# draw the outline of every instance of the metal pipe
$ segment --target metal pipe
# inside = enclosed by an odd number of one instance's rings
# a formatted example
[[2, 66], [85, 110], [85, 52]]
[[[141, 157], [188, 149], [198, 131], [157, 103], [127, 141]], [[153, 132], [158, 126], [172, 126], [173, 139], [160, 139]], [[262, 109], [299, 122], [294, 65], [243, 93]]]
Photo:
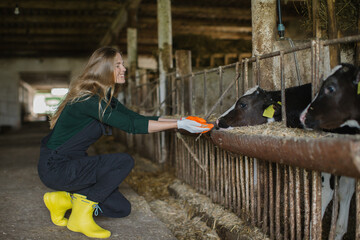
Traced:
[[215, 130], [212, 130], [210, 134], [213, 143], [228, 151], [273, 162], [277, 162], [283, 164], [295, 166], [307, 169], [321, 171], [331, 173], [337, 175], [342, 175], [356, 178], [360, 178], [360, 164], [359, 160], [360, 152], [360, 136], [340, 136], [325, 138], [297, 138], [257, 135], [237, 134]]
[[282, 16], [281, 9], [280, 0], [277, 1], [278, 15], [279, 22], [278, 27], [278, 32], [280, 39], [283, 39], [284, 37], [285, 31], [285, 27], [282, 22]]
[[281, 100], [282, 104], [281, 104], [282, 122], [285, 127], [286, 127], [287, 120], [286, 111], [286, 96], [285, 92], [286, 86], [286, 82], [284, 76], [284, 52], [282, 51], [280, 51], [280, 66], [281, 84]]
[[[298, 85], [302, 85], [302, 81], [300, 73], [299, 65], [297, 59], [297, 52], [294, 52], [293, 55], [294, 55], [294, 59], [296, 71], [297, 75]], [[291, 47], [294, 48], [295, 46], [291, 38], [286, 38], [289, 42]]]

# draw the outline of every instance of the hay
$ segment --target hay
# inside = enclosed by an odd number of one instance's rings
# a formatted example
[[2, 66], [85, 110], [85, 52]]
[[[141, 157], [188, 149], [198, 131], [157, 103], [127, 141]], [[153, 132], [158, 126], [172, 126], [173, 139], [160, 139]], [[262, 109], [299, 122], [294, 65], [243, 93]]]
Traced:
[[220, 239], [215, 230], [210, 228], [202, 221], [200, 217], [191, 218], [187, 211], [183, 206], [179, 205], [178, 201], [170, 197], [167, 201], [156, 200], [150, 203], [150, 206], [153, 211], [156, 212], [161, 221], [165, 223], [177, 239], [185, 240], [190, 239], [214, 239], [212, 240]]
[[[357, 34], [357, 22], [359, 11], [358, 0], [337, 0], [335, 3], [335, 15], [337, 23], [337, 27], [343, 36], [352, 35]], [[299, 14], [303, 16], [301, 27], [304, 30], [311, 35], [313, 26], [312, 17], [308, 15], [311, 14], [312, 9], [311, 5], [311, 1], [307, 0], [309, 1], [300, 2], [300, 6], [297, 10]], [[328, 30], [328, 11], [327, 4], [326, 0], [319, 0], [319, 12], [320, 26], [324, 36], [328, 35], [326, 33]]]
[[265, 135], [283, 137], [298, 137], [311, 138], [315, 138], [334, 137], [336, 134], [329, 133], [317, 131], [310, 131], [301, 129], [293, 128], [288, 128], [284, 126], [281, 122], [272, 122], [274, 123], [269, 123], [260, 125], [252, 126], [236, 127], [230, 130], [226, 130], [229, 132], [238, 134], [255, 135]]
[[190, 211], [196, 212], [203, 217], [209, 221], [208, 225], [212, 224], [211, 225], [219, 231], [226, 231], [226, 235], [233, 234], [236, 238], [233, 239], [269, 239], [258, 228], [251, 226], [244, 222], [235, 214], [225, 209], [221, 206], [217, 204], [212, 203], [211, 199], [204, 195], [198, 193], [193, 189], [187, 185], [180, 182], [180, 180], [176, 180], [170, 187], [173, 191], [177, 193], [179, 198], [186, 202], [188, 208], [193, 209]]

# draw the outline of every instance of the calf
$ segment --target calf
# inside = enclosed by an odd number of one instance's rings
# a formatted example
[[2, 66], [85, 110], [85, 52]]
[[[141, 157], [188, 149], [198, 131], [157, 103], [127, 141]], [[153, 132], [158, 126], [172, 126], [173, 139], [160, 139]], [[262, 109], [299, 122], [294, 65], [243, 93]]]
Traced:
[[360, 70], [353, 65], [344, 63], [334, 68], [331, 75], [324, 80], [319, 92], [312, 102], [307, 107], [302, 113], [300, 119], [301, 122], [305, 128], [314, 129], [329, 129], [329, 130], [341, 127], [347, 126], [360, 129], [360, 88], [359, 84], [360, 76]]
[[[326, 129], [330, 130], [342, 128], [346, 126], [360, 130], [360, 89], [359, 84], [360, 74], [360, 70], [353, 65], [343, 63], [333, 69], [332, 73], [324, 81], [317, 96], [314, 99], [302, 113], [300, 117], [300, 121], [306, 129]], [[355, 179], [341, 176], [339, 183], [339, 197], [340, 205], [337, 223], [336, 224], [336, 235], [335, 239], [341, 239], [347, 230], [350, 202], [355, 190]], [[322, 173], [323, 180], [322, 197], [322, 216], [333, 195], [333, 191], [327, 181], [330, 181], [330, 174]], [[356, 133], [356, 130], [350, 130], [350, 133]]]
[[[235, 105], [222, 115], [216, 122], [217, 128], [223, 128], [245, 126], [264, 124], [265, 123], [275, 121], [281, 121], [281, 106], [277, 103], [281, 101], [281, 91], [266, 91], [257, 86], [246, 92], [243, 96], [239, 98]], [[297, 87], [293, 87], [285, 89], [287, 126], [297, 128], [301, 128], [302, 126], [299, 119], [300, 114], [311, 101], [311, 84], [306, 84]], [[274, 113], [273, 117], [264, 117], [263, 114], [266, 109], [273, 104], [274, 109]]]

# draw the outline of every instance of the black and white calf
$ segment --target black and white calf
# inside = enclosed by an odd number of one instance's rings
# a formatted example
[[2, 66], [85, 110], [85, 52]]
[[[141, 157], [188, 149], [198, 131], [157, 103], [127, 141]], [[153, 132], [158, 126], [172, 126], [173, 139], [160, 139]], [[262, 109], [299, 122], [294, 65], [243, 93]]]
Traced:
[[[245, 126], [257, 125], [275, 121], [281, 121], [281, 107], [279, 103], [281, 100], [281, 91], [266, 91], [257, 86], [246, 92], [243, 96], [239, 98], [237, 102], [216, 121], [217, 128], [223, 128]], [[299, 86], [285, 89], [287, 126], [300, 129], [302, 126], [299, 119], [301, 113], [311, 101], [311, 84], [307, 84]], [[264, 112], [269, 106], [273, 106], [274, 110], [272, 117], [268, 117], [264, 116]]]
[[[360, 129], [360, 88], [359, 84], [360, 76], [360, 70], [353, 65], [343, 63], [333, 69], [332, 73], [324, 81], [316, 97], [302, 113], [300, 119], [305, 128], [312, 129], [326, 129], [331, 130], [346, 126], [353, 128]], [[355, 190], [355, 179], [342, 176], [339, 181], [339, 195], [340, 205], [338, 218], [336, 226], [336, 239], [341, 239], [347, 230], [350, 202]], [[322, 216], [333, 195], [333, 191], [330, 187], [330, 174], [322, 173], [323, 181], [322, 196]]]
[[325, 79], [317, 95], [302, 113], [300, 119], [305, 128], [314, 129], [329, 129], [329, 130], [345, 126], [347, 126], [360, 129], [360, 89], [359, 85], [360, 75], [360, 70], [353, 65], [344, 63], [334, 68], [330, 76]]

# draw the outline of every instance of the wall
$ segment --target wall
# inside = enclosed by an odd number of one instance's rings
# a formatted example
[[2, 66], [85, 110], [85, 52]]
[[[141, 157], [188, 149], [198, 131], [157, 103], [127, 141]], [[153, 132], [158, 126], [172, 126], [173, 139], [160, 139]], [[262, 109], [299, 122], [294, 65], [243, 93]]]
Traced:
[[[39, 72], [54, 71], [70, 71], [70, 79], [72, 79], [81, 73], [82, 70], [86, 63], [87, 59], [83, 58], [27, 58], [17, 59], [0, 59], [0, 127], [5, 126], [9, 126], [15, 128], [21, 127], [21, 104], [19, 100], [20, 77], [19, 73], [23, 71]], [[155, 59], [150, 57], [140, 57], [139, 62], [139, 68], [155, 69], [158, 67]], [[126, 56], [123, 57], [126, 64]]]
[[1, 103], [0, 112], [0, 126], [10, 126], [14, 128], [20, 127], [21, 123], [21, 105], [19, 101], [19, 97], [20, 77], [19, 73], [23, 71], [39, 72], [52, 71], [67, 71], [71, 72], [71, 77], [73, 77], [80, 72], [81, 68], [84, 66], [85, 60], [83, 59], [69, 59], [46, 58], [42, 59], [0, 59], [0, 99]]

